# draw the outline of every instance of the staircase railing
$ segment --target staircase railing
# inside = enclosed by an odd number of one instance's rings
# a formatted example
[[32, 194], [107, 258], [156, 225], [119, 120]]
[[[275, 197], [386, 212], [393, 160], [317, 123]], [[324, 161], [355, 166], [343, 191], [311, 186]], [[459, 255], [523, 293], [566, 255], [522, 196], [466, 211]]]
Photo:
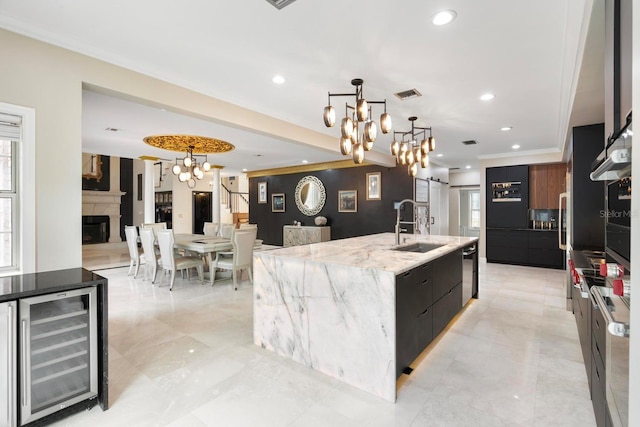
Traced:
[[249, 209], [249, 199], [248, 201], [249, 193], [236, 192], [229, 190], [224, 184], [220, 184], [223, 190], [221, 193], [221, 204], [227, 205], [231, 213], [248, 213]]

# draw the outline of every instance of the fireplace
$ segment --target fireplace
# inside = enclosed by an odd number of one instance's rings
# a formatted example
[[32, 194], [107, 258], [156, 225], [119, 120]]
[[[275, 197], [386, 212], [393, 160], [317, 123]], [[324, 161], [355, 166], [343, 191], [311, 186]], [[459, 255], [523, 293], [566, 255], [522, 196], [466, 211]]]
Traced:
[[[82, 230], [83, 238], [82, 243], [85, 244], [121, 242], [120, 233], [120, 214], [121, 196], [127, 193], [116, 191], [94, 191], [84, 190], [82, 193], [82, 209], [83, 221]], [[106, 221], [106, 225], [99, 225]], [[106, 238], [103, 239], [106, 233]]]
[[110, 220], [109, 216], [82, 216], [82, 244], [88, 244], [107, 243], [109, 239], [110, 227]]

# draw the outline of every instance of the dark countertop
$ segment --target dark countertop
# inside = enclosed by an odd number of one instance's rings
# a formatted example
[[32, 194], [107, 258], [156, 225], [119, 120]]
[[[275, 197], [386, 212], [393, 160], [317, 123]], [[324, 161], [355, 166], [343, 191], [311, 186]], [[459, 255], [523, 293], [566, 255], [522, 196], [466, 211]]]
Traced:
[[1, 277], [0, 278], [0, 302], [8, 301], [28, 297], [49, 294], [62, 291], [77, 289], [98, 284], [107, 279], [83, 268], [68, 269]]

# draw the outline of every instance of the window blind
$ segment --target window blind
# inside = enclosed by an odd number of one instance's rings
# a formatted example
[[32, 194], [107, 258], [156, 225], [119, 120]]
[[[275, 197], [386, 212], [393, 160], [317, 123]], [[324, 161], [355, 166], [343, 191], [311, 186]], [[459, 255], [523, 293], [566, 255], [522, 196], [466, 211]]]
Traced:
[[21, 117], [12, 115], [4, 114], [0, 113], [0, 139], [15, 141], [19, 141], [21, 138]]

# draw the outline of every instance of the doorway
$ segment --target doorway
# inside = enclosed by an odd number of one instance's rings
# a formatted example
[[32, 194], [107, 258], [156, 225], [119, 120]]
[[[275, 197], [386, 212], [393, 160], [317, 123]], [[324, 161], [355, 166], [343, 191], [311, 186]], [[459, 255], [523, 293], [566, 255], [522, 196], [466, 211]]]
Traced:
[[192, 221], [193, 227], [192, 234], [203, 234], [204, 223], [212, 221], [212, 192], [192, 191], [193, 220]]

